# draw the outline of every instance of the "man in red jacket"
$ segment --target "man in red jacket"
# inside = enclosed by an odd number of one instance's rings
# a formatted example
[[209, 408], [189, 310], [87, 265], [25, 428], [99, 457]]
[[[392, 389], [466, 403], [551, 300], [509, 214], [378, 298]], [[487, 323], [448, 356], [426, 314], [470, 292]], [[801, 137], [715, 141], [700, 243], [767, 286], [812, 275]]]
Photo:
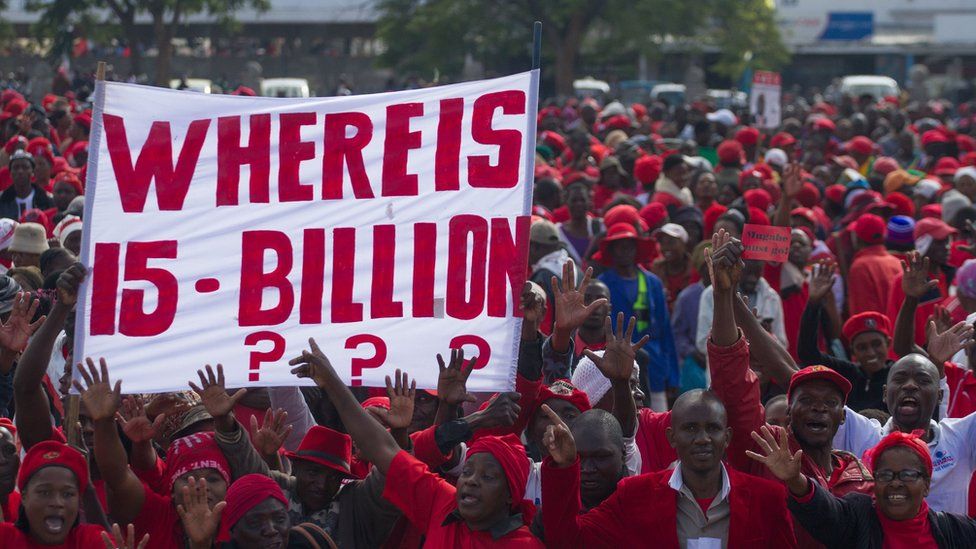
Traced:
[[660, 547], [710, 546], [735, 548], [752, 547], [796, 547], [796, 542], [784, 501], [785, 489], [780, 485], [726, 468], [721, 461], [731, 437], [724, 406], [712, 393], [698, 389], [684, 393], [675, 403], [666, 436], [680, 457], [675, 468], [623, 479], [614, 494], [585, 514], [580, 514], [580, 466], [574, 438], [569, 429], [555, 414], [544, 441], [550, 454], [542, 466], [544, 510], [543, 517], [548, 547], [630, 547], [654, 545]]
[[[765, 412], [760, 400], [759, 380], [750, 367], [748, 343], [735, 323], [733, 308], [734, 293], [743, 265], [741, 258], [742, 244], [721, 234], [712, 239], [720, 243], [708, 259], [715, 293], [713, 324], [708, 344], [709, 367], [712, 375], [712, 389], [725, 405], [731, 422], [732, 434], [727, 457], [729, 464], [738, 470], [772, 479], [776, 479], [761, 464], [749, 458], [745, 452], [760, 449], [749, 433], [759, 430], [765, 423]], [[810, 366], [793, 374], [787, 393], [789, 425], [788, 431], [791, 450], [803, 449], [803, 472], [839, 497], [851, 491], [870, 492], [873, 485], [868, 471], [853, 454], [833, 449], [833, 440], [846, 415], [845, 403], [851, 388], [850, 382], [838, 373], [823, 366]], [[820, 547], [805, 530], [796, 529], [800, 547]], [[777, 437], [782, 428], [771, 426]]]

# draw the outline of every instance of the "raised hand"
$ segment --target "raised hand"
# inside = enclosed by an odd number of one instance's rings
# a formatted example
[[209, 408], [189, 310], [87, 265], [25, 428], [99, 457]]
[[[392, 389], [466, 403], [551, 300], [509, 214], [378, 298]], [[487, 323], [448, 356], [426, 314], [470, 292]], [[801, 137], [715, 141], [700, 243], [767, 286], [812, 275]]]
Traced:
[[477, 399], [475, 395], [469, 394], [466, 390], [466, 383], [472, 372], [477, 362], [477, 357], [473, 357], [465, 364], [463, 349], [451, 349], [450, 362], [446, 365], [440, 353], [436, 356], [439, 368], [439, 374], [437, 386], [438, 398], [448, 405], [456, 406], [466, 402], [475, 402]]
[[87, 358], [88, 372], [81, 363], [77, 364], [77, 369], [85, 383], [84, 387], [77, 379], [72, 382], [74, 387], [79, 391], [81, 400], [93, 421], [99, 421], [114, 418], [120, 406], [121, 400], [121, 381], [116, 381], [114, 389], [111, 384], [108, 373], [107, 364], [104, 358], [99, 359], [100, 368], [96, 369], [94, 362], [91, 358]]
[[831, 293], [835, 278], [836, 266], [834, 262], [828, 260], [824, 260], [814, 265], [812, 275], [809, 284], [809, 300], [812, 302], [820, 302]]
[[257, 418], [252, 415], [250, 419], [250, 439], [253, 446], [261, 456], [274, 456], [282, 446], [294, 427], [285, 424], [288, 415], [286, 411], [280, 408], [273, 411], [271, 409], [267, 410], [262, 425], [258, 426]]
[[470, 414], [464, 418], [469, 424], [472, 430], [497, 428], [498, 427], [509, 427], [515, 424], [521, 409], [518, 403], [522, 395], [514, 391], [494, 395], [484, 409]]
[[928, 321], [934, 321], [936, 325], [936, 329], [941, 333], [951, 328], [953, 325], [951, 314], [947, 308], [937, 303], [934, 308], [933, 315], [929, 317]]
[[605, 351], [602, 357], [588, 349], [583, 352], [597, 367], [604, 376], [613, 382], [629, 383], [633, 372], [636, 353], [649, 339], [649, 335], [645, 335], [636, 343], [632, 342], [633, 333], [636, 326], [636, 317], [631, 316], [625, 332], [624, 327], [624, 312], [619, 312], [617, 316], [616, 334], [614, 332], [610, 315], [605, 319], [604, 326], [606, 341]]
[[101, 536], [106, 549], [144, 549], [147, 545], [150, 537], [148, 533], [144, 535], [140, 541], [136, 544], [136, 537], [133, 524], [127, 524], [127, 535], [124, 536], [118, 523], [112, 524], [112, 532], [111, 536], [106, 532], [102, 532]]
[[927, 325], [927, 350], [931, 360], [935, 363], [941, 376], [943, 375], [944, 363], [950, 360], [959, 350], [968, 349], [973, 345], [974, 326], [962, 320], [947, 330], [940, 332], [935, 321], [930, 319]]
[[216, 504], [212, 510], [209, 506], [207, 481], [197, 480], [190, 475], [186, 485], [182, 487], [182, 503], [177, 506], [177, 510], [182, 522], [185, 533], [193, 546], [209, 546], [215, 538], [220, 524], [220, 517], [227, 502], [222, 501]]
[[929, 280], [929, 258], [923, 257], [916, 251], [907, 253], [906, 260], [901, 260], [903, 271], [902, 291], [908, 296], [920, 298], [930, 291], [938, 287], [938, 282], [935, 280]]
[[310, 378], [320, 387], [325, 386], [328, 374], [335, 376], [335, 372], [330, 362], [315, 342], [314, 338], [309, 339], [310, 350], [303, 350], [301, 355], [289, 361], [289, 365], [295, 366], [290, 372], [300, 378]]
[[705, 254], [713, 287], [715, 292], [733, 292], [738, 285], [744, 264], [740, 257], [743, 250], [741, 242], [733, 237], [722, 228], [712, 236], [712, 249], [706, 249]]
[[578, 288], [576, 282], [575, 263], [571, 260], [567, 260], [563, 267], [563, 275], [561, 281], [554, 276], [552, 278], [552, 285], [554, 294], [555, 310], [555, 329], [570, 331], [574, 330], [581, 326], [594, 310], [607, 303], [605, 298], [596, 299], [588, 305], [585, 304], [585, 291], [590, 282], [592, 275], [592, 268], [587, 269]]
[[802, 449], [791, 455], [788, 443], [787, 434], [785, 429], [780, 430], [780, 435], [778, 443], [768, 425], [762, 425], [761, 430], [761, 435], [755, 431], [750, 434], [765, 454], [761, 454], [747, 450], [746, 453], [749, 457], [766, 465], [776, 478], [785, 483], [795, 482], [798, 478], [802, 478], [801, 467]]
[[18, 292], [14, 300], [12, 309], [6, 323], [0, 322], [0, 346], [16, 353], [23, 351], [27, 344], [29, 339], [45, 320], [43, 316], [33, 323], [31, 321], [37, 311], [39, 300], [31, 300], [27, 292]]
[[790, 163], [783, 172], [782, 191], [785, 198], [793, 199], [797, 196], [802, 188], [803, 183], [802, 176], [802, 168], [800, 164], [796, 163]]
[[546, 405], [542, 405], [541, 410], [550, 420], [552, 424], [548, 426], [543, 438], [542, 442], [551, 457], [557, 466], [562, 467], [566, 467], [572, 465], [577, 458], [577, 453], [575, 441], [568, 427], [556, 413]]
[[68, 307], [73, 307], [77, 301], [77, 297], [80, 286], [87, 274], [87, 269], [80, 262], [76, 262], [66, 269], [59, 277], [57, 282], [58, 302]]
[[407, 373], [397, 369], [394, 376], [395, 384], [388, 375], [385, 379], [386, 383], [387, 395], [390, 401], [390, 410], [379, 407], [371, 407], [366, 410], [383, 425], [392, 430], [397, 429], [406, 429], [412, 422], [416, 392], [416, 381], [410, 381]]
[[124, 433], [134, 443], [151, 441], [158, 435], [165, 420], [165, 414], [161, 413], [151, 423], [145, 411], [143, 399], [137, 394], [124, 399], [120, 411], [117, 415], [117, 419], [122, 427]]
[[216, 374], [210, 365], [205, 365], [206, 375], [203, 370], [198, 370], [198, 374], [201, 385], [199, 387], [190, 380], [189, 385], [201, 398], [202, 403], [209, 414], [215, 418], [228, 416], [235, 406], [246, 393], [246, 389], [240, 389], [232, 396], [227, 393], [225, 387], [225, 379], [222, 365], [218, 364], [216, 368]]

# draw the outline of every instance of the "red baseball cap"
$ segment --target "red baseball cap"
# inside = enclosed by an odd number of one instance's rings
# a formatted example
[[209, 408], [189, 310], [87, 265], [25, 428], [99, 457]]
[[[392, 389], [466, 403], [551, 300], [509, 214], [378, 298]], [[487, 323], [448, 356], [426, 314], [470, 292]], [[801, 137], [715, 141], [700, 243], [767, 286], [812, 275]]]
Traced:
[[821, 199], [821, 194], [817, 186], [808, 181], [803, 183], [802, 187], [796, 197], [797, 201], [805, 208], [811, 208], [817, 205]]
[[922, 236], [929, 235], [936, 240], [941, 240], [946, 238], [951, 235], [955, 234], [959, 231], [945, 223], [941, 218], [925, 217], [916, 222], [913, 236], [917, 240]]
[[878, 175], [885, 176], [893, 171], [900, 169], [900, 166], [897, 160], [890, 157], [885, 156], [876, 158], [871, 169]]
[[779, 132], [773, 136], [770, 142], [770, 148], [782, 148], [787, 147], [796, 143], [796, 138], [791, 134], [787, 132]]
[[751, 127], [743, 127], [735, 133], [735, 140], [744, 145], [753, 145], [757, 144], [760, 134], [758, 129]]
[[890, 319], [887, 316], [875, 311], [868, 311], [851, 316], [844, 324], [842, 330], [842, 335], [848, 342], [852, 342], [854, 338], [862, 333], [874, 331], [882, 334], [889, 338], [893, 337]]
[[815, 131], [827, 131], [832, 132], [836, 131], [836, 125], [833, 121], [828, 118], [822, 117], [815, 119], [812, 126]]
[[864, 155], [870, 155], [874, 150], [875, 145], [873, 141], [864, 136], [856, 136], [845, 144], [845, 151], [851, 153], [858, 153]]
[[952, 157], [947, 156], [939, 159], [936, 163], [934, 169], [934, 173], [939, 176], [953, 176], [960, 166], [959, 161]]
[[852, 223], [852, 229], [859, 239], [866, 244], [871, 245], [880, 244], [884, 242], [886, 236], [887, 230], [885, 221], [879, 216], [872, 214], [864, 214]]
[[825, 191], [828, 200], [836, 204], [842, 204], [844, 200], [847, 190], [845, 186], [838, 184], [834, 184], [827, 187]]
[[923, 147], [935, 143], [948, 143], [949, 139], [945, 132], [940, 128], [929, 130], [922, 135], [921, 142]]
[[817, 222], [817, 217], [815, 213], [812, 209], [800, 207], [793, 209], [790, 213], [791, 217], [795, 216], [802, 217], [812, 223], [816, 226]]
[[792, 394], [796, 387], [804, 383], [816, 380], [824, 380], [829, 382], [836, 386], [843, 394], [845, 403], [852, 388], [851, 382], [834, 370], [822, 365], [815, 365], [806, 367], [796, 372], [792, 375], [787, 393], [787, 401], [790, 402]]

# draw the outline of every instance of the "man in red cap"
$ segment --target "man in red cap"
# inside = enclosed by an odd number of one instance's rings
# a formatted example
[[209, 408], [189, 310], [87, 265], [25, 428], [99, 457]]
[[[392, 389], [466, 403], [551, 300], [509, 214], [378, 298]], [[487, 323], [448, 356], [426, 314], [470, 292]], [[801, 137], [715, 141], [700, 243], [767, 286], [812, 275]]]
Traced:
[[[853, 389], [847, 403], [852, 410], [874, 409], [885, 410], [883, 392], [891, 362], [888, 355], [892, 336], [892, 325], [886, 315], [875, 311], [862, 312], [849, 318], [842, 328], [842, 335], [852, 353], [852, 362], [820, 351], [818, 344], [820, 340], [823, 312], [832, 306], [833, 268], [826, 265], [817, 266], [811, 281], [810, 298], [802, 317], [799, 334], [798, 354], [801, 363], [808, 365], [823, 364], [844, 376], [851, 384]], [[836, 318], [836, 310], [827, 318]]]
[[866, 176], [869, 175], [874, 158], [875, 144], [872, 140], [864, 136], [856, 136], [845, 144], [844, 151], [853, 158], [857, 162], [859, 174]]
[[[712, 241], [716, 245], [708, 257], [714, 294], [714, 313], [708, 345], [709, 368], [712, 375], [712, 389], [726, 407], [732, 434], [727, 453], [728, 463], [737, 470], [765, 478], [774, 479], [764, 467], [747, 456], [745, 451], [757, 451], [757, 446], [749, 434], [765, 425], [765, 412], [760, 400], [760, 380], [750, 368], [750, 343], [738, 327], [734, 309], [735, 291], [743, 268], [741, 243], [721, 233]], [[834, 437], [845, 418], [845, 404], [851, 389], [851, 383], [838, 373], [824, 366], [812, 366], [794, 373], [790, 378], [787, 393], [789, 426], [788, 431], [791, 451], [803, 450], [803, 472], [838, 496], [854, 491], [867, 492], [871, 487], [870, 477], [855, 455], [834, 450]], [[777, 362], [780, 369], [792, 370], [788, 353], [781, 349], [777, 356], [762, 356], [763, 369], [770, 370], [769, 362]], [[801, 547], [816, 547], [809, 533], [797, 528], [797, 538]], [[782, 428], [773, 427], [777, 438]]]
[[742, 145], [745, 157], [746, 164], [751, 165], [757, 161], [758, 144], [760, 137], [760, 133], [758, 129], [750, 126], [744, 126], [737, 131], [734, 138]]
[[[939, 219], [929, 217], [918, 220], [914, 229], [915, 249], [917, 253], [911, 254], [903, 265], [906, 270], [893, 277], [887, 306], [884, 310], [894, 326], [907, 295], [916, 298], [918, 306], [913, 316], [914, 340], [917, 345], [924, 346], [926, 339], [926, 324], [928, 319], [935, 311], [935, 307], [951, 299], [949, 295], [948, 263], [951, 237], [959, 231]], [[964, 320], [966, 315], [965, 311], [958, 307], [954, 311], [953, 323]], [[904, 276], [911, 270], [918, 276]], [[910, 269], [914, 263], [916, 271]]]
[[885, 312], [894, 279], [901, 273], [901, 266], [898, 260], [886, 250], [884, 244], [887, 233], [887, 226], [882, 218], [872, 214], [867, 214], [861, 216], [849, 226], [855, 253], [848, 272], [847, 283], [848, 309], [851, 315], [869, 311]]

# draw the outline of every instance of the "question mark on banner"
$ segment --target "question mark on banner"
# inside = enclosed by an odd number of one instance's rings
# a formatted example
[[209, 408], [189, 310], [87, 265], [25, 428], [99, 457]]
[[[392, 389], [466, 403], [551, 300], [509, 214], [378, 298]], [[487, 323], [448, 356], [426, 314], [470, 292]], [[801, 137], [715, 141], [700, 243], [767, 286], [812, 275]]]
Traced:
[[263, 352], [256, 350], [251, 351], [249, 363], [249, 374], [248, 381], [259, 381], [260, 367], [262, 363], [278, 361], [284, 356], [286, 344], [285, 339], [280, 335], [270, 331], [259, 331], [246, 336], [244, 343], [248, 346], [252, 346], [264, 341], [269, 341], [273, 343], [273, 347], [268, 351]]
[[460, 335], [453, 338], [448, 346], [452, 349], [459, 349], [466, 345], [474, 345], [478, 350], [473, 353], [464, 353], [468, 356], [476, 356], [477, 360], [473, 368], [475, 370], [483, 368], [488, 364], [491, 356], [491, 348], [487, 341], [480, 337], [475, 335]]
[[355, 358], [351, 359], [351, 386], [362, 386], [362, 373], [364, 369], [377, 368], [384, 364], [387, 357], [387, 347], [385, 342], [380, 337], [369, 334], [360, 334], [347, 338], [345, 345], [345, 349], [356, 349], [364, 344], [368, 344], [372, 345], [375, 351], [374, 356], [367, 358]]

